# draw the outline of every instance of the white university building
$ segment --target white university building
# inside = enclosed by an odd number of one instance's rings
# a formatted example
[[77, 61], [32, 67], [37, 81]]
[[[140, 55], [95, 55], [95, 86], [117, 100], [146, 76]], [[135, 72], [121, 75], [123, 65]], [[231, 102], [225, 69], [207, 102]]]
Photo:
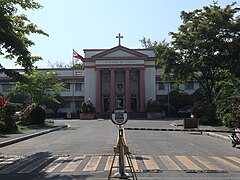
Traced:
[[[174, 81], [165, 82], [162, 78], [162, 69], [156, 66], [157, 59], [153, 50], [151, 49], [132, 49], [121, 45], [119, 37], [119, 45], [109, 49], [84, 49], [84, 61], [83, 59], [84, 68], [60, 68], [38, 69], [36, 70], [39, 72], [53, 71], [58, 73], [61, 80], [66, 83], [67, 90], [65, 92], [61, 92], [61, 95], [65, 101], [65, 107], [59, 109], [59, 113], [74, 113], [83, 101], [90, 100], [94, 105], [96, 109], [96, 113], [102, 114], [111, 112], [115, 107], [120, 106], [124, 108], [128, 112], [136, 114], [146, 112], [146, 105], [149, 99], [156, 100], [163, 105], [167, 105], [168, 101], [167, 94], [175, 88]], [[0, 74], [0, 94], [6, 94], [12, 85], [12, 79], [4, 74]], [[189, 82], [186, 84], [180, 85], [179, 88], [190, 94], [191, 94], [200, 87], [197, 82]]]

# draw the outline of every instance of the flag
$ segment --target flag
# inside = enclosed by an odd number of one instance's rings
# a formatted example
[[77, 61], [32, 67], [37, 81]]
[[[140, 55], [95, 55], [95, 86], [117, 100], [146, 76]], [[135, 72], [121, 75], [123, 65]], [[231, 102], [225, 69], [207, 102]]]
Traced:
[[80, 55], [73, 49], [73, 58], [74, 58], [82, 60], [85, 59]]

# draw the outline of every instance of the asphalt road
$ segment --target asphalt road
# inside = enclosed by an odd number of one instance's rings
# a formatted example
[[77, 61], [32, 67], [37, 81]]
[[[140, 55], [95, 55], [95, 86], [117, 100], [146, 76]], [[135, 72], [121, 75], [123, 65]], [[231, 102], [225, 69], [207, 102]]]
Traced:
[[[107, 179], [109, 167], [108, 165], [113, 154], [113, 147], [116, 145], [118, 129], [110, 120], [93, 120], [89, 121], [71, 120], [65, 121], [62, 123], [68, 123], [70, 127], [8, 146], [0, 148], [0, 152], [9, 159], [16, 158], [16, 161], [9, 160], [9, 165], [0, 166], [0, 178], [9, 179], [86, 179]], [[140, 179], [239, 179], [240, 171], [240, 157], [239, 148], [232, 148], [230, 143], [221, 139], [211, 137], [197, 133], [169, 132], [129, 131], [125, 131], [126, 141], [133, 158], [134, 165], [138, 171], [137, 176]], [[175, 128], [169, 125], [175, 121], [168, 120], [164, 121], [134, 120], [129, 120], [125, 126], [127, 127]]]

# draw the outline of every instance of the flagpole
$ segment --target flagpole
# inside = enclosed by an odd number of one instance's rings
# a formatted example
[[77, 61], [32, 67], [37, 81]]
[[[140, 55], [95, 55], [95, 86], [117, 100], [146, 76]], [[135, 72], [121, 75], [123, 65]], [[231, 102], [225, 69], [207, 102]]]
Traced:
[[[74, 60], [74, 54], [72, 54], [72, 77], [73, 84], [72, 87], [73, 87], [72, 94], [73, 110], [73, 113], [75, 113], [75, 105], [74, 100], [75, 102], [74, 95], [75, 97], [74, 90], [75, 86], [74, 79], [74, 63], [75, 65]], [[74, 52], [74, 48], [73, 51], [72, 53]]]
[[75, 99], [75, 93], [74, 95], [75, 91], [75, 85], [74, 81], [75, 81], [74, 77], [75, 77], [74, 71], [75, 67], [74, 68], [75, 64], [75, 58], [78, 59], [80, 59], [82, 61], [84, 58], [80, 55], [73, 49], [72, 62], [72, 75], [73, 87], [72, 85], [73, 89], [72, 95], [73, 107], [73, 111], [75, 114], [75, 102], [74, 97]]

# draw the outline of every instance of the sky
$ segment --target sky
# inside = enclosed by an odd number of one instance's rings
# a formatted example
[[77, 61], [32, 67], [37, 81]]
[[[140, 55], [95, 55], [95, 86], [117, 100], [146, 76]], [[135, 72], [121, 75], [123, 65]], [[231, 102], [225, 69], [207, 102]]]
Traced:
[[[176, 32], [181, 23], [180, 14], [182, 10], [188, 12], [213, 4], [213, 0], [35, 0], [45, 7], [41, 9], [24, 12], [33, 23], [37, 24], [38, 27], [48, 33], [50, 37], [36, 34], [29, 36], [36, 44], [30, 48], [32, 55], [40, 56], [44, 59], [33, 64], [39, 68], [46, 68], [57, 62], [62, 62], [66, 64], [72, 63], [73, 49], [79, 54], [84, 56], [84, 49], [99, 49], [112, 48], [118, 45], [118, 39], [115, 37], [120, 33], [124, 37], [121, 41], [121, 45], [130, 48], [142, 48], [140, 41], [143, 37], [149, 38], [153, 41], [172, 40], [168, 32]], [[1, 63], [5, 68], [19, 68], [19, 66], [15, 66], [14, 61], [6, 60], [0, 57]], [[228, 0], [218, 0], [218, 4], [224, 7], [234, 1]], [[237, 0], [239, 6], [240, 2]]]

